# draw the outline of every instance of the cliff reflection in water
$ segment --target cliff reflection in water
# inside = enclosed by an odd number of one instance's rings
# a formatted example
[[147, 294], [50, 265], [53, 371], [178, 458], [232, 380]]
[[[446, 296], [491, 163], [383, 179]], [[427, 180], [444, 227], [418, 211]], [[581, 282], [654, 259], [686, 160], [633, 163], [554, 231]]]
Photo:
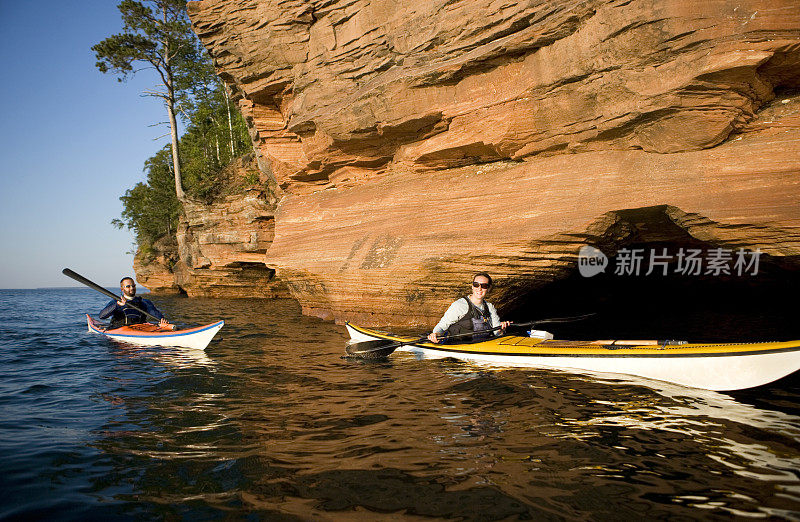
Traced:
[[488, 370], [449, 360], [420, 360], [399, 352], [383, 363], [343, 360], [344, 328], [303, 316], [293, 301], [223, 300], [155, 298], [167, 315], [201, 323], [224, 317], [227, 325], [203, 357], [193, 360], [166, 351], [156, 354], [110, 347], [115, 362], [103, 370], [104, 393], [117, 414], [93, 433], [97, 473], [92, 475], [92, 494], [110, 501], [117, 513], [133, 516], [241, 517], [248, 513], [288, 518], [357, 519], [434, 517], [476, 520], [515, 519], [630, 519], [636, 517], [724, 518], [730, 515], [800, 517], [800, 428], [798, 379], [788, 379], [773, 386], [735, 396], [634, 380], [597, 378], [545, 370]]

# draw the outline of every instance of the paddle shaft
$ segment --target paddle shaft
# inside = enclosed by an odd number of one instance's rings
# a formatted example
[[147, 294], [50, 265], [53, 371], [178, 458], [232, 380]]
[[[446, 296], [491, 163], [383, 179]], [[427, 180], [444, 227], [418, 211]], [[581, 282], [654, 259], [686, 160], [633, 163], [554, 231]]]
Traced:
[[[428, 336], [417, 339], [401, 341], [377, 340], [364, 341], [357, 343], [353, 343], [346, 348], [348, 354], [359, 356], [369, 356], [369, 354], [380, 352], [386, 352], [385, 355], [389, 354], [397, 348], [403, 345], [415, 344], [428, 341]], [[453, 338], [472, 337], [475, 333], [467, 333], [449, 336], [448, 338]], [[377, 342], [380, 346], [363, 349], [357, 349], [359, 345], [365, 345], [370, 346]], [[497, 331], [501, 327], [496, 327], [492, 329], [483, 332], [492, 332]]]
[[[121, 301], [121, 298], [112, 292], [93, 282], [68, 268], [64, 268], [62, 271], [63, 274], [97, 291], [117, 301]], [[144, 310], [126, 301], [126, 305], [142, 313], [146, 316], [158, 322], [161, 320]]]
[[[501, 326], [497, 326], [488, 330], [484, 330], [480, 332], [472, 332], [461, 334], [456, 334], [447, 336], [443, 339], [453, 339], [471, 337], [477, 334], [490, 333], [496, 332], [502, 328]], [[409, 342], [394, 342], [395, 347], [401, 346], [405, 344], [413, 344], [427, 341], [428, 337], [426, 336], [419, 339]], [[383, 349], [387, 349], [391, 345], [383, 346]]]
[[[427, 336], [415, 340], [407, 341], [387, 341], [384, 345], [363, 350], [352, 350], [352, 347], [362, 343], [355, 343], [349, 347], [348, 352], [352, 355], [363, 355], [378, 352], [386, 352], [386, 356], [400, 346], [424, 342], [429, 340]], [[469, 332], [471, 333], [458, 334], [447, 336], [446, 339], [453, 339], [471, 337], [476, 336], [476, 332]], [[498, 326], [489, 330], [485, 330], [479, 333], [491, 333], [499, 330], [503, 327]], [[373, 342], [371, 341], [367, 341], [364, 344]]]

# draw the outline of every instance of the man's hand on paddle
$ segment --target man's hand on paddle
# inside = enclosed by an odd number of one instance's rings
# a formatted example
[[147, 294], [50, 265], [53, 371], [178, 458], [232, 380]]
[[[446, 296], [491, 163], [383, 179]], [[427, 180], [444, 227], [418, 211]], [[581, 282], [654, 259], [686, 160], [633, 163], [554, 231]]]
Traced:
[[431, 332], [428, 336], [428, 340], [432, 342], [433, 343], [438, 344], [440, 341], [436, 333], [435, 332]]
[[170, 323], [164, 318], [162, 318], [159, 322], [159, 327], [167, 329], [174, 330], [176, 329], [176, 326]]

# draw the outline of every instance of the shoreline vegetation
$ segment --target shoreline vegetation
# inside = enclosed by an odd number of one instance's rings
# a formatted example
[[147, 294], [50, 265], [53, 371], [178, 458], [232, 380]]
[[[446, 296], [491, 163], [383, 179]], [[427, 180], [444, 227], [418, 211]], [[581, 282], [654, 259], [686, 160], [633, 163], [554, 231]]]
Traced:
[[[159, 244], [173, 244], [184, 201], [210, 202], [224, 194], [230, 181], [227, 170], [239, 159], [253, 151], [246, 122], [215, 71], [210, 57], [191, 28], [183, 0], [124, 0], [118, 4], [123, 22], [123, 32], [109, 37], [91, 48], [96, 54], [98, 69], [104, 73], [115, 73], [120, 83], [139, 71], [150, 70], [161, 82], [160, 89], [142, 93], [143, 97], [153, 97], [163, 102], [169, 119], [170, 129], [171, 142], [159, 149], [143, 164], [146, 180], [135, 184], [120, 197], [123, 207], [120, 218], [113, 219], [112, 224], [118, 228], [126, 228], [134, 232], [136, 251], [146, 256]], [[181, 136], [177, 136], [176, 115], [186, 128]], [[254, 186], [260, 185], [259, 178], [245, 180]]]

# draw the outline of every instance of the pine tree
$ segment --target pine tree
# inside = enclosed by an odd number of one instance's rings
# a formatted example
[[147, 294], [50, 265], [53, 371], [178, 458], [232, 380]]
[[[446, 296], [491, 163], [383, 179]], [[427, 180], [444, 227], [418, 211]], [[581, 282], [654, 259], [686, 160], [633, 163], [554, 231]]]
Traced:
[[117, 6], [122, 16], [123, 32], [109, 37], [92, 47], [97, 59], [96, 65], [101, 72], [118, 74], [118, 81], [124, 81], [131, 75], [146, 68], [156, 71], [164, 90], [146, 91], [146, 95], [160, 98], [165, 104], [170, 126], [172, 158], [176, 197], [183, 202], [185, 198], [182, 181], [176, 111], [180, 99], [191, 87], [197, 63], [204, 60], [189, 21], [185, 8], [185, 0], [124, 0]]

